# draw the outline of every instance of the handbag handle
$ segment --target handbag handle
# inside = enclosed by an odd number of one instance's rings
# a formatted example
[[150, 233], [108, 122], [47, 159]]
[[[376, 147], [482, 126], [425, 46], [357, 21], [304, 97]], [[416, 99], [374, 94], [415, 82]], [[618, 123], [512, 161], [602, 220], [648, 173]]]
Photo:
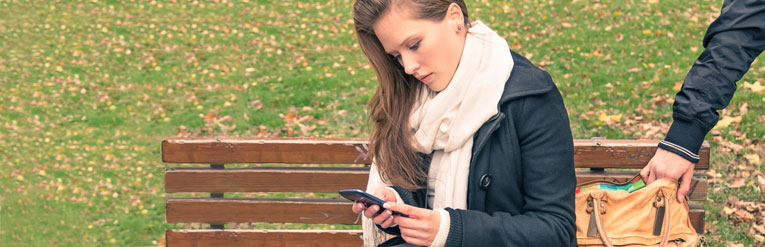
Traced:
[[606, 247], [613, 247], [613, 246], [607, 236], [603, 228], [602, 223], [600, 216], [601, 212], [600, 206], [600, 199], [599, 197], [590, 195], [590, 196], [593, 200], [593, 205], [594, 209], [592, 213], [595, 217], [595, 221], [598, 233], [601, 239], [601, 240]]
[[[593, 196], [591, 193], [590, 196], [593, 201], [593, 205], [594, 209], [592, 213], [595, 217], [595, 221], [598, 233], [603, 243], [606, 247], [614, 247], [610, 242], [602, 225], [602, 222], [600, 216], [601, 209], [600, 208], [600, 204], [601, 200], [599, 196]], [[659, 194], [665, 201], [666, 213], [663, 220], [664, 222], [664, 232], [662, 235], [662, 240], [660, 246], [665, 247], [668, 241], [670, 225], [670, 216], [671, 212], [670, 207], [671, 202], [667, 201], [667, 197], [663, 191], [664, 190], [659, 190]]]

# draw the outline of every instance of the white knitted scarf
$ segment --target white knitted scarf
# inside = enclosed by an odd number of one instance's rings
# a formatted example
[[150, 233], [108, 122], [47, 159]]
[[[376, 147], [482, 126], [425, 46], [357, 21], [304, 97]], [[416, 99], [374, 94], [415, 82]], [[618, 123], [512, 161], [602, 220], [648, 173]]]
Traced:
[[[480, 21], [471, 23], [458, 67], [452, 79], [444, 90], [436, 94], [430, 92], [428, 88], [424, 86], [420, 100], [414, 107], [410, 119], [410, 126], [414, 134], [413, 145], [416, 151], [427, 154], [434, 153], [428, 173], [428, 187], [434, 188], [433, 209], [453, 208], [458, 209], [466, 209], [468, 180], [474, 133], [488, 120], [499, 112], [497, 106], [503, 92], [505, 83], [509, 77], [514, 63], [507, 42], [500, 36]], [[364, 230], [365, 246], [376, 246], [377, 240], [376, 227], [372, 221], [363, 217], [365, 221], [363, 225]], [[381, 180], [376, 166], [373, 162], [370, 172], [370, 176], [367, 187], [367, 192], [374, 192], [377, 188], [388, 185]]]

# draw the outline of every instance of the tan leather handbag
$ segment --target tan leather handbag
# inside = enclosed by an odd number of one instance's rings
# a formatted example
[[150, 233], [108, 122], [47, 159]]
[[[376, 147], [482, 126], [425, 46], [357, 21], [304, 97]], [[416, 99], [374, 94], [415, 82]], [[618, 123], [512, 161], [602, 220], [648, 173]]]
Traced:
[[676, 180], [671, 178], [661, 178], [646, 186], [638, 175], [626, 183], [620, 184], [604, 181], [595, 181], [579, 184], [576, 191], [576, 209], [577, 241], [580, 246], [698, 246], [701, 241], [689, 218], [689, 209], [687, 203], [681, 203], [676, 198], [678, 184]]

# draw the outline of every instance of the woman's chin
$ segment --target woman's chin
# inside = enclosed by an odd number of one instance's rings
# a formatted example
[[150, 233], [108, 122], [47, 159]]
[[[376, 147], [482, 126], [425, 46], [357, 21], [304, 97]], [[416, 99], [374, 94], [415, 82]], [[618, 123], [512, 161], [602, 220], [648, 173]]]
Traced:
[[437, 92], [443, 91], [448, 85], [444, 83], [440, 83], [433, 81], [428, 82], [430, 83], [425, 83], [428, 88], [432, 91]]

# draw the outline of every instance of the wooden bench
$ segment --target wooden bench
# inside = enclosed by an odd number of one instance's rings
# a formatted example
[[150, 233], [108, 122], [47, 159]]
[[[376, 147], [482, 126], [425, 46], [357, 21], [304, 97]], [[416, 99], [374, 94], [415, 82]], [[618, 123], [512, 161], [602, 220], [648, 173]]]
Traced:
[[[351, 212], [351, 202], [331, 194], [323, 194], [334, 198], [316, 199], [316, 193], [335, 193], [341, 189], [355, 188], [364, 189], [368, 178], [367, 139], [311, 139], [188, 138], [184, 139], [170, 139], [162, 141], [162, 160], [167, 163], [190, 163], [208, 166], [191, 167], [169, 166], [164, 171], [164, 188], [168, 196], [166, 207], [166, 222], [171, 223], [208, 223], [211, 229], [186, 229], [165, 231], [167, 247], [191, 246], [361, 246], [360, 230], [334, 230], [332, 225], [319, 225], [320, 230], [298, 230], [224, 229], [225, 223], [250, 222], [284, 223], [335, 224], [351, 225], [358, 224], [356, 215]], [[578, 183], [604, 178], [622, 182], [637, 173], [649, 161], [656, 149], [658, 141], [624, 140], [575, 140], [575, 163]], [[697, 166], [689, 197], [694, 201], [706, 200], [707, 184], [703, 171], [709, 167], [709, 145], [705, 142], [700, 152], [701, 160]], [[230, 198], [242, 192], [288, 192], [303, 198]], [[698, 232], [703, 233], [705, 212], [701, 205], [691, 204], [691, 219]], [[177, 193], [205, 193], [203, 198], [179, 198]], [[225, 168], [226, 164], [254, 163], [245, 168]], [[319, 164], [346, 164], [342, 165], [323, 165]], [[266, 166], [261, 164], [278, 164]]]

